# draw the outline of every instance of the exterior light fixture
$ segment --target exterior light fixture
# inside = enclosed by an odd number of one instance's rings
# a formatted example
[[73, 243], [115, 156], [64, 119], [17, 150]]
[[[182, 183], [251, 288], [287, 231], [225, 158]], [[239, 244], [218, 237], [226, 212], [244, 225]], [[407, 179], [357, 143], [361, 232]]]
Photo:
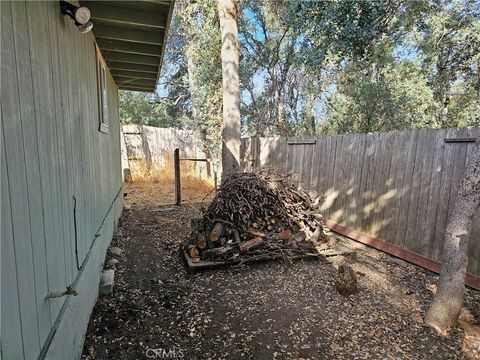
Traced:
[[88, 22], [85, 24], [79, 25], [78, 28], [81, 33], [86, 33], [90, 31], [93, 27], [93, 23], [92, 22]]
[[90, 11], [87, 7], [82, 6], [78, 7], [66, 1], [60, 0], [60, 8], [63, 15], [67, 15], [74, 20], [76, 25], [81, 33], [86, 33], [90, 31], [93, 27], [93, 23], [89, 21], [91, 16]]

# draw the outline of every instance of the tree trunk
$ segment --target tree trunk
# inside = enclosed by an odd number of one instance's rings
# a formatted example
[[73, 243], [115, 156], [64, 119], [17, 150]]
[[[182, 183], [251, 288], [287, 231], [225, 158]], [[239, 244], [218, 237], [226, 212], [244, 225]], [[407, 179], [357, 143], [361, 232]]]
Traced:
[[448, 94], [445, 94], [444, 97], [442, 104], [442, 108], [441, 123], [442, 128], [448, 128], [448, 116], [449, 104], [450, 100]]
[[474, 213], [480, 205], [480, 138], [478, 138], [474, 149], [469, 160], [463, 179], [459, 187], [453, 210], [450, 214], [446, 230], [444, 242], [442, 268], [437, 288], [437, 292], [425, 318], [425, 323], [444, 335], [448, 328], [457, 324], [460, 311], [463, 305], [465, 288], [465, 278], [468, 260], [467, 255], [468, 246]]
[[222, 62], [223, 94], [223, 120], [222, 143], [222, 156], [223, 178], [226, 178], [230, 174], [238, 172], [240, 168], [240, 96], [239, 67], [239, 51], [237, 21], [237, 0], [218, 0], [218, 7], [222, 40], [221, 56]]
[[196, 98], [197, 91], [196, 87], [195, 74], [195, 67], [196, 69], [193, 53], [191, 46], [188, 46], [186, 53], [187, 61], [188, 82], [192, 105], [192, 114], [194, 122], [197, 128], [201, 129], [200, 123], [198, 117], [199, 114], [198, 101]]

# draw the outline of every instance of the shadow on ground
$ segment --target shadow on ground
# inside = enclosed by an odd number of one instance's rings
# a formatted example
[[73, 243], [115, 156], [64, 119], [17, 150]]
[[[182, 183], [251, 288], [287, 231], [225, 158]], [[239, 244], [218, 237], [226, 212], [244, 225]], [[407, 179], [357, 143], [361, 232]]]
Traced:
[[[212, 270], [190, 275], [179, 257], [178, 247], [189, 231], [190, 219], [199, 215], [200, 204], [190, 203], [180, 208], [172, 209], [171, 205], [159, 205], [159, 199], [150, 197], [151, 201], [135, 202], [129, 211], [125, 211], [113, 244], [126, 250], [116, 266], [114, 296], [100, 298], [91, 317], [82, 359], [141, 359], [156, 358], [219, 359], [345, 359], [353, 358], [394, 359], [451, 359], [480, 357], [479, 338], [466, 337], [463, 330], [455, 329], [449, 338], [441, 338], [422, 324], [422, 318], [432, 297], [436, 278], [433, 274], [369, 248], [358, 245], [356, 260], [350, 260], [359, 280], [360, 292], [346, 299], [336, 294], [334, 284], [336, 271], [333, 265], [319, 261], [299, 261], [288, 267], [279, 261], [218, 270]], [[463, 316], [472, 322], [480, 322], [480, 293], [469, 290]], [[333, 261], [334, 266], [345, 260], [337, 256]]]

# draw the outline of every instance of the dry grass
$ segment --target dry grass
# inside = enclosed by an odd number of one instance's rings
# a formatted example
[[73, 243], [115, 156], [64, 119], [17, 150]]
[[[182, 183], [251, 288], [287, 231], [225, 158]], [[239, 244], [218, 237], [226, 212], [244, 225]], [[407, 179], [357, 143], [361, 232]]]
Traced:
[[[164, 167], [159, 166], [155, 164], [149, 169], [142, 163], [130, 162], [132, 173], [133, 183], [125, 184], [125, 190], [128, 194], [126, 198], [126, 202], [134, 204], [149, 205], [170, 205], [174, 203], [174, 180], [173, 163], [169, 160]], [[214, 187], [213, 182], [213, 178], [198, 178], [195, 163], [185, 162], [181, 162], [181, 182], [182, 202], [187, 203], [198, 203], [204, 201], [209, 202], [213, 197], [213, 193]]]

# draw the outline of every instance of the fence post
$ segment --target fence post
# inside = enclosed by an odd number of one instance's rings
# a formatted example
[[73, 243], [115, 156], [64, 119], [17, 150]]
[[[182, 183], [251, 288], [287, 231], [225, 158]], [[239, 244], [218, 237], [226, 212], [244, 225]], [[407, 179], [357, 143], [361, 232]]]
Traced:
[[174, 174], [175, 194], [175, 205], [180, 206], [181, 204], [181, 191], [180, 170], [180, 163], [179, 150], [177, 147], [174, 151]]

